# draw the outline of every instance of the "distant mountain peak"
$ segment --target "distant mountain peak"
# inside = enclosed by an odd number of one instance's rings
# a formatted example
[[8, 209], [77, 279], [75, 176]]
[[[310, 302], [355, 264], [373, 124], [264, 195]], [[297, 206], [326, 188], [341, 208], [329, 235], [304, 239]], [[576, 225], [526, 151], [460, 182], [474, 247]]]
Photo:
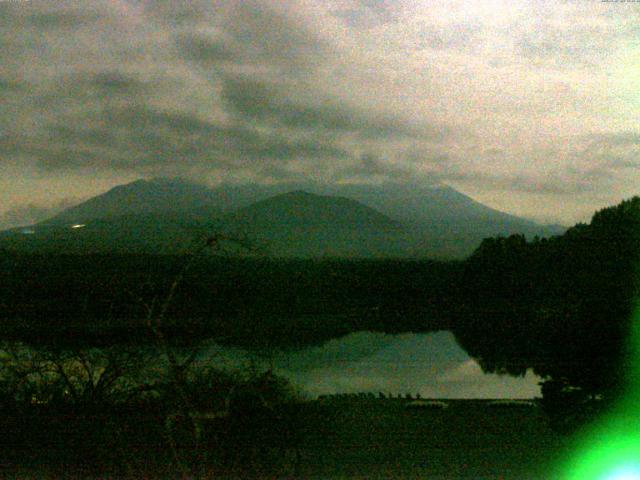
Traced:
[[400, 226], [398, 222], [374, 209], [356, 200], [340, 196], [320, 195], [300, 190], [295, 190], [286, 193], [275, 195], [238, 210], [228, 217], [238, 220], [242, 219], [263, 224], [277, 226], [278, 222], [304, 224], [314, 224], [319, 223], [346, 226], [351, 228], [373, 226], [384, 228]]
[[50, 224], [69, 224], [84, 223], [90, 220], [132, 215], [143, 215], [182, 212], [191, 212], [204, 208], [214, 209], [218, 202], [218, 197], [209, 187], [181, 178], [172, 178], [158, 177], [150, 179], [140, 179], [124, 184], [115, 186], [109, 190], [67, 210], [43, 223]]
[[277, 195], [271, 198], [280, 197], [301, 197], [305, 198], [320, 197], [321, 195], [314, 194], [307, 191], [306, 190], [298, 189], [299, 190], [295, 190], [283, 193], [284, 194]]

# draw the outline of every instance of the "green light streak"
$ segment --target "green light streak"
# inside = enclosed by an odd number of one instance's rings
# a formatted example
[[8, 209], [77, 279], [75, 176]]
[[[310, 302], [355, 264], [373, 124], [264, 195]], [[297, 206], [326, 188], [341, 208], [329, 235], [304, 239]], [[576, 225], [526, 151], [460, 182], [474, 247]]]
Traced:
[[626, 357], [628, 361], [626, 366], [627, 387], [622, 399], [609, 415], [605, 416], [591, 428], [578, 437], [575, 446], [576, 455], [562, 467], [560, 478], [564, 480], [640, 480], [640, 308], [636, 307], [632, 322], [632, 329]]

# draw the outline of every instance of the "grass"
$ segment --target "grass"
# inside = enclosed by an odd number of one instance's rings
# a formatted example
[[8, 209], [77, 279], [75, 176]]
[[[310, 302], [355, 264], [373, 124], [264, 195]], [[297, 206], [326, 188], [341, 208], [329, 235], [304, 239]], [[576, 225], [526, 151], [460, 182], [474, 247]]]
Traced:
[[356, 399], [333, 402], [320, 408], [317, 413], [322, 420], [325, 435], [308, 438], [302, 454], [303, 464], [302, 472], [306, 478], [346, 478], [505, 479], [546, 479], [545, 472], [566, 453], [567, 440], [549, 429], [544, 416], [538, 408], [490, 408], [487, 401], [452, 401], [448, 409], [410, 411], [404, 410], [405, 400]]
[[[568, 453], [569, 438], [561, 436], [548, 428], [544, 414], [537, 408], [492, 408], [487, 401], [458, 400], [449, 402], [449, 409], [405, 410], [406, 399], [363, 399], [310, 401], [299, 405], [295, 412], [300, 460], [297, 474], [293, 476], [292, 456], [283, 457], [276, 469], [262, 465], [252, 452], [243, 452], [243, 460], [233, 468], [222, 467], [214, 451], [210, 452], [210, 464], [201, 470], [200, 478], [248, 478], [363, 479], [462, 479], [545, 480], [552, 466]], [[120, 434], [102, 440], [90, 439], [102, 449], [89, 455], [79, 444], [76, 451], [67, 451], [74, 443], [63, 438], [72, 429], [81, 429], [84, 422], [67, 418], [40, 416], [29, 421], [37, 427], [32, 436], [12, 443], [20, 449], [11, 449], [10, 430], [5, 430], [1, 467], [2, 478], [181, 478], [171, 470], [158, 426], [146, 412], [127, 411], [119, 414]], [[117, 464], [122, 451], [128, 454], [130, 465]], [[20, 435], [21, 425], [14, 425], [14, 435]], [[101, 418], [102, 423], [115, 419]]]

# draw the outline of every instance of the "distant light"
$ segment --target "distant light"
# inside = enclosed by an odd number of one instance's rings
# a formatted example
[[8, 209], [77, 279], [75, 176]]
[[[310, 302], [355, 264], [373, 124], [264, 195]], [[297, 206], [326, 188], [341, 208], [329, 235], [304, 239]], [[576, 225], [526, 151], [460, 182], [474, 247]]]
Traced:
[[628, 465], [623, 467], [616, 469], [606, 476], [604, 480], [640, 480], [640, 466], [636, 465]]
[[74, 229], [84, 228], [87, 225], [83, 224], [74, 224], [76, 225], [72, 225], [71, 228]]
[[35, 230], [31, 229], [23, 229], [22, 231], [21, 229], [21, 233], [27, 235], [35, 234]]
[[640, 421], [640, 358], [640, 307], [637, 307], [632, 318], [631, 344], [634, 359], [628, 363], [629, 371], [628, 376], [630, 384], [626, 394], [617, 403], [610, 412], [575, 438], [577, 450], [560, 468], [564, 471], [563, 480], [640, 480], [640, 430], [636, 427]]

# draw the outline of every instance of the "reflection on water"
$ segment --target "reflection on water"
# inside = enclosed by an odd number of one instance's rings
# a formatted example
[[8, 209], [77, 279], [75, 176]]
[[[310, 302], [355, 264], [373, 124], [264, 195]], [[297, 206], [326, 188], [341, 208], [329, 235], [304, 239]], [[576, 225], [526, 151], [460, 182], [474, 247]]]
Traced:
[[[208, 366], [231, 371], [262, 371], [269, 369], [288, 379], [302, 392], [311, 398], [324, 394], [364, 392], [419, 395], [424, 398], [532, 398], [540, 396], [539, 378], [531, 373], [522, 378], [483, 373], [478, 364], [465, 353], [448, 331], [428, 334], [387, 335], [368, 332], [361, 332], [330, 341], [321, 346], [286, 352], [249, 352], [237, 348], [223, 347], [212, 343], [201, 348], [194, 367]], [[147, 359], [137, 375], [151, 381], [161, 376], [166, 369], [166, 358], [153, 348], [149, 348], [147, 353], [140, 352]], [[28, 356], [29, 348], [22, 347], [23, 353]], [[190, 354], [183, 351], [185, 358]]]
[[224, 365], [234, 369], [254, 362], [274, 368], [276, 372], [285, 376], [310, 396], [337, 393], [362, 392], [406, 393], [419, 394], [425, 398], [531, 398], [540, 396], [539, 377], [529, 373], [523, 378], [518, 378], [483, 373], [478, 364], [465, 353], [448, 331], [426, 334], [387, 335], [368, 332], [361, 332], [328, 342], [322, 346], [291, 352], [266, 353], [260, 356], [252, 355], [237, 349], [216, 348], [216, 358]]

